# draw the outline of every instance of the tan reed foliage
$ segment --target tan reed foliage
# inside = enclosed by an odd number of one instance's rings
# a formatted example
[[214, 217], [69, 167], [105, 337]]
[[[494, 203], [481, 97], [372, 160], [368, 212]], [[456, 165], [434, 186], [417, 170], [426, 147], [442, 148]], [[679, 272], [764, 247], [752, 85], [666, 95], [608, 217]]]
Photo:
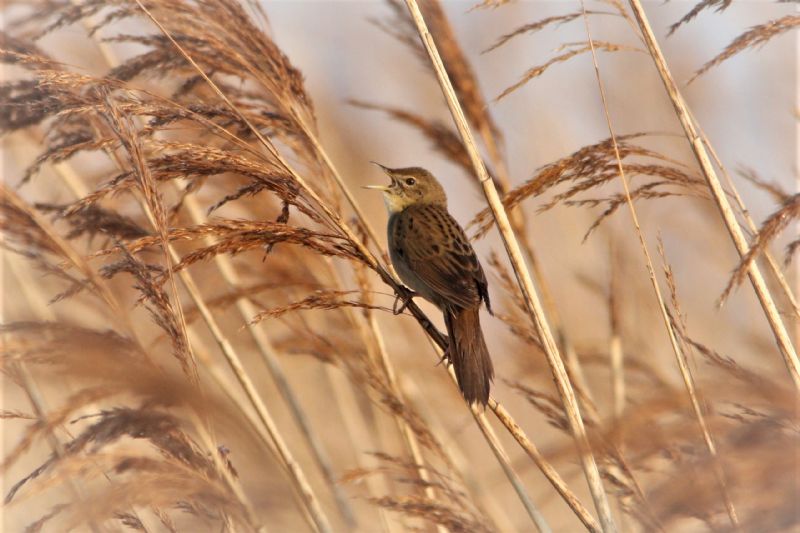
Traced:
[[468, 152], [502, 238], [525, 302], [527, 313], [541, 341], [564, 407], [594, 503], [604, 531], [614, 531], [615, 527], [595, 459], [588, 445], [586, 433], [575, 394], [537, 293], [529, 273], [506, 211], [500, 200], [497, 190], [486, 169], [478, 150], [458, 98], [450, 81], [441, 57], [415, 0], [406, 0], [409, 11], [431, 61], [454, 121]]
[[751, 48], [756, 48], [762, 46], [775, 37], [779, 35], [787, 32], [800, 25], [800, 16], [794, 15], [786, 15], [788, 16], [759, 25], [753, 27], [733, 40], [725, 49], [712, 59], [707, 62], [699, 69], [695, 73], [689, 81], [692, 81], [709, 70], [744, 50]]
[[679, 27], [691, 21], [698, 15], [704, 11], [713, 8], [717, 12], [721, 12], [728, 8], [731, 4], [733, 0], [702, 0], [696, 4], [678, 21], [670, 26], [668, 35], [672, 35]]
[[[710, 189], [731, 238], [740, 256], [744, 257], [747, 252], [747, 243], [709, 158], [708, 154], [682, 96], [679, 92], [665, 61], [645, 14], [638, 0], [629, 0], [647, 45], [675, 111]], [[793, 344], [757, 265], [750, 263], [748, 270], [748, 275], [767, 319], [790, 376], [796, 388], [800, 388], [800, 362]]]
[[[747, 274], [748, 269], [755, 259], [766, 251], [771, 242], [794, 221], [800, 218], [800, 195], [796, 194], [783, 200], [781, 207], [773, 213], [762, 223], [748, 252], [744, 255], [736, 268], [721, 297], [723, 300], [729, 295], [731, 290], [743, 282]], [[800, 244], [800, 240], [796, 239], [787, 244], [785, 263], [788, 264]]]
[[559, 54], [553, 57], [543, 64], [532, 67], [527, 71], [523, 75], [518, 81], [501, 92], [495, 99], [495, 101], [501, 100], [525, 85], [532, 80], [540, 76], [552, 66], [556, 64], [565, 62], [581, 54], [589, 53], [593, 48], [605, 52], [634, 51], [642, 51], [637, 48], [604, 41], [592, 41], [591, 43], [587, 42], [569, 43], [563, 45], [556, 50]]
[[[487, 194], [473, 219], [475, 234], [494, 247], [490, 231], [497, 222], [510, 258], [488, 251], [497, 322], [486, 320], [486, 335], [499, 371], [488, 413], [464, 408], [446, 363], [435, 369], [449, 342], [416, 302], [400, 315], [391, 313], [395, 296], [405, 294], [384, 259], [378, 226], [353, 190], [360, 183], [317, 121], [317, 110], [304, 74], [279, 45], [259, 2], [228, 0], [35, 0], [7, 2], [12, 24], [0, 31], [0, 130], [14, 159], [0, 192], [0, 234], [5, 263], [27, 271], [9, 280], [8, 312], [0, 326], [4, 443], [0, 468], [9, 523], [29, 531], [74, 530], [203, 531], [383, 531], [628, 530], [632, 531], [723, 530], [788, 531], [797, 526], [793, 457], [798, 449], [796, 393], [764, 362], [774, 347], [761, 331], [747, 331], [724, 314], [703, 323], [684, 278], [701, 270], [679, 261], [663, 270], [671, 298], [659, 302], [676, 347], [682, 383], [658, 338], [651, 300], [629, 266], [641, 263], [626, 241], [668, 229], [674, 218], [649, 217], [652, 205], [708, 214], [721, 197], [707, 187], [707, 169], [688, 166], [670, 144], [675, 136], [640, 127], [556, 152], [531, 173], [506, 158], [511, 132], [480, 88], [508, 84], [479, 78], [484, 61], [512, 40], [555, 38], [550, 57], [500, 94], [503, 106], [528, 106], [521, 88], [557, 65], [591, 53], [597, 68], [596, 51], [630, 51], [624, 32], [575, 42], [561, 37], [581, 16], [622, 26], [658, 57], [620, 1], [606, 0], [589, 10], [554, 12], [526, 23], [513, 16], [514, 2], [485, 0], [464, 16], [480, 18], [509, 13], [510, 29], [488, 26], [477, 43], [488, 55], [470, 57], [453, 20], [460, 8], [435, 1], [388, 1], [378, 25], [408, 47], [442, 86], [457, 127], [419, 112], [420, 90], [410, 82], [401, 102], [357, 91], [332, 105], [351, 114], [371, 109], [407, 127]], [[741, 171], [777, 203], [739, 259], [725, 296], [798, 218], [798, 196], [760, 178], [757, 170]], [[575, 237], [574, 227], [541, 228], [544, 212], [589, 223], [580, 264], [567, 264], [561, 250], [536, 239], [544, 232]], [[797, 26], [793, 15], [751, 27], [697, 72], [702, 74], [741, 51], [759, 46]], [[107, 63], [73, 65], [63, 62], [53, 39], [66, 36], [102, 52]], [[703, 0], [671, 27], [672, 32], [707, 9], [735, 9], [729, 1]], [[648, 227], [616, 225], [612, 215], [633, 203]], [[612, 272], [590, 248], [598, 235], [614, 243]], [[765, 257], [790, 302], [793, 296], [779, 264]], [[722, 198], [736, 198], [738, 214], [750, 215], [731, 180]], [[740, 341], [736, 351], [716, 345], [719, 330]], [[608, 338], [592, 339], [582, 332], [596, 323]], [[665, 237], [672, 261], [684, 252]], [[265, 379], [262, 355], [280, 384]], [[639, 54], [611, 54], [608, 61], [640, 58]], [[786, 260], [800, 247], [790, 235]], [[585, 307], [584, 322], [574, 320], [574, 307]], [[434, 349], [424, 358], [424, 333]], [[622, 174], [632, 185], [620, 192]]]

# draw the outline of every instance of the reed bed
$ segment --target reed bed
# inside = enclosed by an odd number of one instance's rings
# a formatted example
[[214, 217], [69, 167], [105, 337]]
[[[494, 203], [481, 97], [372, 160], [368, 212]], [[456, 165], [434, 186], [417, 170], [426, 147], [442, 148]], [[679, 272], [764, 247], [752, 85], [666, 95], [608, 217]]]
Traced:
[[[483, 55], [464, 47], [453, 16], [485, 20], [520, 7], [514, 2], [487, 0], [472, 7], [429, 0], [388, 0], [371, 19], [371, 38], [398, 42], [423, 72], [394, 72], [403, 99], [354, 91], [343, 100], [315, 102], [316, 89], [278, 37], [304, 28], [272, 27], [271, 4], [247, 0], [37, 0], [5, 3], [0, 53], [4, 68], [0, 122], [7, 158], [0, 198], [4, 285], [2, 334], [3, 528], [12, 531], [579, 531], [794, 531], [798, 526], [798, 305], [798, 194], [760, 174], [758, 161], [722, 161], [684, 94], [740, 54], [771, 54], [770, 45], [792, 34], [800, 19], [791, 13], [753, 23], [713, 56], [691, 58], [692, 71], [679, 84], [663, 47], [703, 19], [713, 22], [735, 10], [730, 1], [703, 0], [674, 20], [653, 20], [638, 0], [582, 2], [513, 27], [484, 25]], [[408, 296], [387, 259], [382, 214], [357, 187], [369, 181], [351, 170], [365, 163], [359, 140], [380, 132], [348, 130], [349, 118], [383, 116], [429, 145], [425, 155], [384, 152], [411, 165], [443, 164], [464, 179], [450, 184], [451, 209], [463, 218], [489, 276], [496, 314], [484, 324], [498, 374], [487, 409], [464, 404], [446, 359], [448, 341], [434, 308], [418, 300], [395, 314], [396, 299]], [[531, 86], [584, 59], [603, 135], [520, 171], [508, 145], [538, 144], [504, 128], [497, 106], [527, 107]], [[616, 117], [645, 115], [608, 93], [640, 82], [612, 76], [612, 65], [641, 61], [663, 123], [650, 129]], [[504, 73], [505, 83], [479, 78], [478, 62], [532, 37], [550, 39], [549, 58]], [[700, 250], [681, 229], [678, 213], [693, 213]], [[65, 60], [58, 42], [87, 50], [85, 65]], [[747, 205], [767, 196], [771, 212], [752, 214]], [[546, 232], [582, 248], [571, 258]], [[355, 141], [343, 149], [330, 127], [331, 109], [343, 138]], [[543, 231], [541, 220], [570, 220], [564, 227]], [[580, 28], [579, 42], [561, 37], [567, 27]], [[430, 114], [415, 98], [439, 109]]]

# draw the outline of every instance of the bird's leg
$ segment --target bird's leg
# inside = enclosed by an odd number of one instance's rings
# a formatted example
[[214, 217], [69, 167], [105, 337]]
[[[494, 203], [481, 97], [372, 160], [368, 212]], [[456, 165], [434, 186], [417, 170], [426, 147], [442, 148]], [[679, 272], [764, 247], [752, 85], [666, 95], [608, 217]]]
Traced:
[[446, 368], [452, 363], [452, 359], [450, 355], [451, 346], [450, 337], [446, 337], [447, 343], [447, 349], [443, 352], [441, 357], [439, 361], [435, 366], [440, 366], [438, 365], [444, 364]]
[[[398, 287], [396, 297], [394, 302], [392, 311], [394, 315], [398, 315], [402, 313], [407, 307], [414, 297], [419, 294], [406, 288], [401, 286], [402, 287]], [[398, 310], [397, 306], [399, 301], [402, 301], [402, 304]]]

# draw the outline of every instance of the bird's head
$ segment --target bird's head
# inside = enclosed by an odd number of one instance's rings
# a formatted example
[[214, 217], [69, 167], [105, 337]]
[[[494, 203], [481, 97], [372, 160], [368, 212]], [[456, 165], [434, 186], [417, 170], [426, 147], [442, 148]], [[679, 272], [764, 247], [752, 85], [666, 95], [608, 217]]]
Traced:
[[390, 185], [371, 185], [364, 188], [382, 190], [387, 208], [390, 213], [397, 213], [412, 205], [423, 204], [433, 204], [446, 205], [447, 201], [445, 191], [433, 175], [425, 169], [418, 167], [413, 167], [394, 169], [372, 162], [377, 165], [390, 177], [391, 181]]

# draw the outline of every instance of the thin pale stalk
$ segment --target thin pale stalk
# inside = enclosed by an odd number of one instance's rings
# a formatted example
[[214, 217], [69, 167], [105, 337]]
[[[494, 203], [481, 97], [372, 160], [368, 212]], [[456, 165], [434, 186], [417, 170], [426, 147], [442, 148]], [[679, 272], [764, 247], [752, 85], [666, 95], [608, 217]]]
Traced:
[[[556, 471], [528, 438], [524, 431], [514, 420], [508, 412], [491, 396], [488, 405], [500, 422], [528, 455], [588, 530], [594, 533], [599, 533], [601, 529], [594, 518], [567, 485]], [[541, 514], [533, 503], [525, 488], [521, 483], [517, 483], [518, 477], [510, 464], [507, 454], [489, 426], [485, 417], [475, 409], [469, 408], [472, 414], [493, 453], [500, 463], [503, 470], [519, 497], [535, 524], [541, 519]], [[440, 360], [444, 354], [442, 347], [432, 341], [435, 356]], [[450, 365], [447, 369], [452, 382], [458, 388], [458, 382], [453, 368]]]
[[610, 253], [610, 262], [611, 272], [608, 301], [611, 338], [609, 345], [609, 351], [611, 374], [613, 416], [615, 421], [621, 421], [626, 401], [626, 389], [623, 345], [622, 340], [620, 304], [621, 290], [619, 281], [620, 277], [620, 265], [617, 259], [615, 246], [611, 240]]
[[[530, 242], [524, 215], [521, 208], [518, 206], [507, 213], [513, 231], [517, 236], [524, 256], [530, 268], [535, 284], [541, 292], [541, 297], [546, 316], [548, 316], [558, 344], [565, 355], [565, 361], [570, 378], [574, 380], [574, 384], [583, 407], [596, 413], [594, 402], [581, 363], [565, 329], [550, 289], [542, 270], [538, 257], [534, 252]], [[493, 135], [489, 128], [485, 126], [479, 132], [486, 147], [497, 177], [501, 196], [505, 196], [510, 189], [510, 184], [507, 167], [500, 153]]]
[[[287, 403], [310, 448], [315, 459], [335, 498], [338, 507], [349, 527], [355, 527], [355, 516], [342, 490], [336, 482], [330, 460], [322, 444], [310, 424], [296, 396], [291, 388], [273, 347], [266, 334], [260, 326], [250, 323], [250, 319], [257, 314], [257, 309], [246, 297], [239, 297], [235, 304], [258, 348], [260, 354], [271, 374], [281, 395]], [[224, 280], [232, 287], [240, 287], [240, 280], [231, 260], [227, 256], [215, 255], [214, 260]], [[106, 42], [98, 39], [95, 33], [93, 40], [108, 67], [112, 68], [120, 64], [117, 58]], [[184, 204], [190, 217], [195, 224], [200, 223], [203, 218], [201, 210], [193, 196], [187, 195], [184, 199]], [[65, 175], [65, 179], [69, 178], [69, 183], [81, 182], [71, 171]], [[91, 19], [83, 19], [88, 31], [92, 29]], [[206, 236], [205, 241], [210, 242], [211, 238]]]
[[540, 338], [564, 406], [565, 412], [579, 452], [582, 465], [604, 532], [611, 532], [616, 530], [601, 477], [590, 446], [576, 397], [543, 310], [541, 303], [526, 266], [505, 210], [493, 182], [488, 174], [478, 151], [473, 137], [435, 44], [415, 0], [406, 0], [406, 4], [430, 58], [449, 108], [482, 186], [485, 195], [501, 234], [531, 319]]
[[[342, 222], [339, 216], [329, 208], [306, 182], [288, 163], [275, 148], [219, 88], [141, 3], [137, 0], [140, 7], [159, 28], [218, 96], [224, 101], [227, 106], [239, 116], [258, 140], [267, 150], [297, 182], [304, 191], [318, 204], [325, 214], [336, 226], [357, 248], [371, 267], [377, 271], [383, 281], [396, 290], [400, 287], [399, 281], [385, 270], [348, 226]], [[600, 531], [592, 517], [566, 486], [552, 467], [545, 463], [549, 467], [548, 478], [557, 483], [557, 489], [586, 524], [594, 524], [593, 531]], [[528, 454], [544, 460], [507, 411], [503, 408], [498, 417], [504, 425]], [[435, 343], [443, 349], [448, 345], [445, 339], [419, 307], [413, 301], [406, 307]], [[566, 375], [562, 370], [561, 376]]]
[[[355, 516], [344, 492], [337, 482], [330, 459], [321, 441], [312, 426], [289, 382], [274, 348], [262, 326], [251, 323], [250, 319], [259, 312], [247, 297], [239, 297], [235, 303], [257, 347], [261, 357], [271, 374], [279, 392], [286, 402], [318, 465], [333, 494], [339, 509], [348, 526], [353, 529], [356, 525]], [[230, 258], [222, 255], [215, 255], [214, 261], [225, 281], [233, 288], [241, 286], [240, 279]], [[193, 222], [198, 223], [202, 221], [201, 210], [192, 196], [186, 196], [183, 202]], [[210, 236], [205, 239], [210, 242]]]
[[[332, 365], [323, 365], [327, 381], [333, 390], [332, 401], [336, 403], [342, 416], [345, 431], [354, 443], [353, 448], [357, 468], [365, 470], [378, 469], [377, 461], [370, 459], [370, 464], [366, 464], [364, 450], [376, 450], [381, 448], [373, 439], [373, 433], [364, 422], [364, 417], [358, 415], [361, 411], [354, 387], [344, 374]], [[385, 477], [367, 476], [365, 480], [368, 492], [373, 495], [389, 494], [389, 480]], [[376, 509], [380, 518], [381, 530], [390, 533], [399, 532], [397, 528], [389, 517], [389, 511], [380, 506]], [[367, 459], [372, 457], [366, 454]]]
[[484, 413], [479, 411], [476, 406], [471, 406], [471, 410], [477, 424], [483, 435], [501, 466], [506, 476], [518, 494], [523, 505], [536, 528], [541, 533], [553, 533], [543, 515], [535, 505], [528, 495], [523, 483], [510, 464], [510, 460], [505, 451], [502, 447], [496, 434], [489, 424]]
[[[37, 420], [42, 426], [47, 427], [47, 410], [44, 397], [24, 361], [17, 361], [13, 366], [13, 370], [20, 378], [22, 388], [30, 403]], [[31, 280], [26, 278], [26, 273], [17, 266], [15, 262], [6, 257], [5, 263], [12, 274], [19, 281], [18, 285], [22, 291], [26, 293], [26, 299], [28, 303], [35, 307], [36, 315], [48, 320], [52, 320], [54, 316], [48, 307], [38, 298], [34, 298], [30, 291], [36, 284]], [[64, 446], [53, 430], [49, 428], [46, 431], [46, 438], [54, 455], [60, 459], [65, 456]], [[87, 500], [81, 488], [73, 478], [67, 477], [65, 482], [74, 500], [80, 504], [84, 504]], [[89, 524], [90, 529], [96, 533], [104, 530], [93, 519]], [[7, 250], [4, 254], [11, 254]]]
[[[615, 425], [622, 431], [623, 414], [625, 409], [626, 397], [626, 389], [624, 355], [622, 340], [620, 302], [621, 295], [620, 278], [620, 265], [617, 259], [615, 244], [613, 236], [610, 240], [609, 251], [610, 277], [608, 297], [609, 323], [610, 336], [609, 347], [609, 364], [611, 377], [612, 405], [612, 415]], [[628, 518], [623, 509], [630, 504], [631, 496], [626, 494], [619, 494], [617, 498], [617, 507], [620, 526], [623, 531], [629, 530], [627, 522]], [[613, 444], [621, 456], [624, 450], [622, 434], [614, 439]]]
[[[282, 465], [288, 473], [294, 487], [300, 496], [306, 511], [303, 515], [309, 519], [309, 524], [314, 529], [321, 532], [332, 532], [330, 524], [318, 501], [316, 496], [299, 464], [295, 459], [256, 388], [243, 366], [237, 353], [224, 334], [204, 300], [195, 282], [186, 270], [180, 270], [178, 274], [185, 289], [198, 310], [231, 369], [266, 430], [276, 449]], [[166, 246], [173, 261], [179, 262], [180, 258], [172, 246]]]
[[[378, 356], [378, 360], [385, 375], [391, 391], [396, 395], [401, 402], [406, 403], [398, 384], [395, 371], [388, 357], [384, 340], [376, 320], [374, 312], [367, 311], [367, 322]], [[400, 431], [407, 445], [413, 461], [417, 465], [420, 478], [427, 483], [431, 481], [425, 465], [418, 439], [406, 421], [396, 417]], [[431, 485], [426, 485], [425, 490], [426, 496], [435, 501], [435, 493]]]
[[[244, 491], [239, 480], [231, 471], [218, 452], [218, 447], [209, 430], [209, 425], [202, 415], [195, 410], [192, 410], [188, 413], [200, 441], [204, 444], [207, 450], [211, 450], [210, 456], [215, 468], [226, 482], [227, 486], [231, 489], [243, 506], [251, 529], [259, 533], [265, 533], [263, 528], [258, 527], [252, 508], [252, 504]], [[233, 521], [227, 516], [223, 516], [229, 529], [233, 527]]]
[[[796, 194], [800, 194], [800, 150], [795, 150], [795, 165], [794, 169], [795, 177], [794, 181]], [[800, 112], [796, 111], [800, 109], [800, 91], [796, 92], [795, 122], [795, 139], [800, 138]], [[796, 258], [794, 262], [794, 277], [795, 291], [800, 295], [800, 261]], [[800, 344], [800, 320], [794, 321], [794, 342]], [[795, 87], [800, 87], [800, 69], [795, 69]], [[795, 239], [800, 239], [800, 221], [795, 222]], [[800, 50], [800, 33], [795, 32], [795, 40], [796, 50]]]
[[492, 397], [489, 402], [489, 407], [498, 419], [506, 428], [556, 490], [562, 498], [573, 511], [588, 530], [593, 533], [602, 531], [600, 526], [594, 518], [567, 485], [555, 469], [545, 458], [534, 444], [528, 438], [522, 429], [513, 419], [506, 409]]
[[349, 204], [355, 212], [357, 218], [361, 223], [366, 231], [369, 238], [377, 248], [379, 241], [377, 235], [365, 216], [360, 206], [355, 200], [350, 190], [345, 184], [341, 176], [322, 145], [316, 137], [305, 124], [304, 120], [300, 120], [301, 127], [303, 127], [308, 138], [320, 156], [336, 182]]
[[[514, 529], [514, 525], [504, 504], [491, 494], [491, 489], [485, 486], [483, 478], [478, 479], [474, 468], [469, 460], [462, 452], [459, 445], [441, 422], [438, 411], [434, 409], [427, 413], [426, 420], [433, 433], [438, 436], [439, 440], [448, 452], [448, 456], [452, 463], [461, 483], [466, 487], [476, 502], [477, 506], [487, 517], [491, 522], [492, 530], [501, 531], [510, 531]], [[426, 398], [416, 381], [405, 376], [400, 376], [402, 386], [412, 404], [418, 406], [434, 404]], [[524, 493], [526, 499], [530, 500], [524, 485], [511, 484], [515, 491], [523, 498], [519, 491]], [[509, 456], [498, 440], [495, 444], [503, 454], [502, 458]], [[501, 465], [502, 470], [506, 473], [506, 467]], [[507, 466], [513, 471], [510, 461]]]
[[[693, 151], [732, 240], [740, 257], [744, 258], [748, 252], [749, 246], [722, 187], [706, 151], [701, 137], [694, 126], [686, 104], [671, 74], [639, 0], [629, 0], [634, 15], [645, 39], [645, 42]], [[800, 361], [765, 281], [756, 262], [751, 262], [748, 268], [748, 276], [767, 319], [795, 387], [800, 389]]]
[[[538, 258], [531, 245], [524, 215], [521, 207], [517, 206], [508, 212], [509, 219], [513, 230], [519, 240], [521, 248], [530, 268], [535, 283], [541, 292], [543, 307], [550, 320], [557, 342], [566, 356], [565, 362], [571, 378], [575, 380], [575, 385], [584, 408], [594, 409], [594, 402], [579, 359], [560, 318], [560, 315], [551, 291], [542, 271]], [[491, 128], [484, 122], [478, 132], [486, 146], [489, 158], [495, 171], [501, 196], [505, 196], [511, 189], [508, 169]]]
[[[383, 371], [390, 389], [400, 402], [405, 403], [402, 393], [397, 382], [396, 374], [389, 358], [383, 338], [373, 312], [367, 312], [367, 321], [360, 320], [356, 313], [350, 308], [344, 308], [351, 321], [361, 330], [365, 345], [373, 349], [369, 350]], [[432, 501], [436, 501], [436, 493], [430, 482], [430, 476], [426, 468], [425, 463], [418, 440], [412, 429], [407, 422], [397, 414], [394, 419], [408, 451], [415, 465], [418, 475], [425, 485], [424, 490], [426, 497]], [[344, 287], [344, 283], [328, 258], [326, 262], [332, 277], [340, 287]], [[442, 526], [437, 525], [437, 530], [446, 531]]]
[[[329, 523], [299, 465], [294, 459], [265, 405], [258, 394], [257, 390], [247, 374], [237, 354], [212, 315], [191, 275], [185, 270], [180, 270], [177, 274], [193, 302], [200, 313], [234, 374], [274, 444], [281, 462], [286, 469], [301, 500], [304, 511], [303, 515], [314, 529], [326, 532], [331, 531]], [[164, 252], [169, 263], [176, 264], [180, 262], [180, 257], [169, 242], [164, 241]], [[147, 218], [153, 227], [157, 228], [156, 220], [144, 198], [137, 197]], [[123, 166], [116, 153], [112, 152], [108, 154], [121, 170]], [[187, 347], [191, 348], [191, 344], [187, 338]], [[175, 303], [180, 308], [179, 302]], [[220, 473], [225, 476], [226, 472]]]
[[261, 440], [262, 444], [272, 453], [276, 460], [279, 460], [274, 444], [252, 408], [247, 406], [245, 402], [236, 393], [238, 390], [235, 383], [231, 381], [219, 365], [214, 363], [212, 356], [206, 351], [201, 340], [194, 331], [190, 328], [190, 336], [196, 347], [196, 353], [198, 360], [202, 363], [201, 368], [206, 371], [220, 392], [231, 401], [231, 403], [237, 406], [242, 414], [246, 419], [250, 427]]
[[[686, 386], [688, 394], [707, 448], [712, 458], [712, 467], [723, 494], [726, 508], [734, 528], [738, 530], [739, 524], [737, 514], [729, 495], [725, 475], [719, 460], [716, 446], [709, 430], [701, 407], [702, 399], [696, 387], [686, 354], [692, 354], [691, 347], [687, 347], [684, 341], [684, 337], [679, 338], [680, 352], [677, 356], [680, 372]], [[667, 275], [671, 276], [662, 242], [659, 242], [659, 251]], [[680, 312], [674, 304], [674, 311], [676, 315]], [[674, 320], [679, 321], [677, 315]]]
[[650, 253], [640, 226], [637, 213], [631, 198], [628, 181], [624, 171], [619, 150], [608, 107], [603, 83], [589, 26], [588, 18], [583, 0], [581, 4], [587, 37], [590, 44], [594, 69], [607, 125], [614, 149], [618, 170], [623, 186], [627, 204], [646, 264], [649, 277], [669, 339], [697, 421], [700, 427], [707, 448], [714, 464], [727, 512], [734, 528], [738, 527], [738, 519], [735, 509], [728, 493], [727, 485], [718, 462], [717, 451], [709, 431], [700, 405], [692, 376], [688, 367], [684, 353], [679, 344], [664, 301], [655, 273]]
[[[436, 501], [437, 497], [426, 466], [418, 440], [412, 429], [406, 421], [396, 417], [399, 429], [407, 446], [420, 478], [425, 484], [424, 491], [427, 498], [432, 501]], [[397, 381], [393, 366], [389, 361], [384, 342], [376, 321], [374, 312], [368, 311], [367, 314], [369, 327], [373, 335], [379, 356], [379, 361], [392, 391], [402, 403], [406, 403]], [[441, 525], [437, 525], [437, 532], [446, 533], [447, 529]]]

